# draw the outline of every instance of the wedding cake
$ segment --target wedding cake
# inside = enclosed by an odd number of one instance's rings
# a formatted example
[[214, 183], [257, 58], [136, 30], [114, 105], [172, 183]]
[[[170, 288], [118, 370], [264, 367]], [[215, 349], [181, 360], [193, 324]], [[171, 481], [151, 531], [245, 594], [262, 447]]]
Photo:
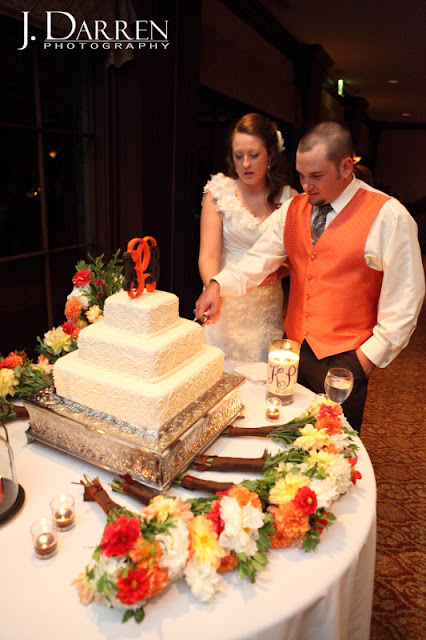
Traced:
[[88, 326], [81, 331], [78, 338], [78, 349], [59, 359], [54, 366], [54, 381], [57, 394], [80, 405], [99, 411], [136, 426], [155, 432], [203, 394], [222, 378], [224, 355], [220, 349], [202, 344], [202, 328], [196, 323], [179, 317], [178, 298], [173, 294], [156, 290], [133, 299], [123, 290], [106, 299], [104, 309], [104, 320]]

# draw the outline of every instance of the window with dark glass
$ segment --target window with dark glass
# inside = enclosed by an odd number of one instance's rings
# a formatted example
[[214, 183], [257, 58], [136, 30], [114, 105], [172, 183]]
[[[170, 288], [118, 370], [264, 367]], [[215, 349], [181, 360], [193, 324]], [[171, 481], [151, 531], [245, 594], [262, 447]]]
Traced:
[[22, 23], [0, 13], [0, 188], [0, 279], [2, 291], [0, 306], [0, 354], [7, 355], [8, 351], [25, 349], [32, 354], [37, 336], [64, 322], [64, 303], [72, 288], [71, 280], [76, 262], [87, 255], [94, 239], [91, 168], [92, 138], [90, 81], [91, 77], [90, 57], [83, 51], [43, 50], [44, 33], [30, 27], [30, 35], [36, 35], [37, 40], [22, 51], [17, 50], [22, 44]]

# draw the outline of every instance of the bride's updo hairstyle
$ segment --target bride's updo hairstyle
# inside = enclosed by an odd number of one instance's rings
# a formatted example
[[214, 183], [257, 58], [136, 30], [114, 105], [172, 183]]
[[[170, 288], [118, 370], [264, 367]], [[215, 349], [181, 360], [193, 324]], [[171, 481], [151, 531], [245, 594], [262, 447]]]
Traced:
[[270, 167], [267, 171], [265, 178], [268, 191], [267, 201], [271, 208], [275, 209], [280, 206], [279, 197], [283, 187], [289, 183], [288, 174], [288, 163], [284, 153], [279, 151], [279, 142], [277, 134], [277, 126], [275, 122], [259, 114], [251, 113], [243, 116], [232, 129], [228, 138], [228, 149], [227, 153], [228, 175], [232, 178], [237, 179], [238, 175], [235, 167], [232, 150], [232, 144], [235, 133], [242, 133], [255, 136], [261, 139], [270, 157]]

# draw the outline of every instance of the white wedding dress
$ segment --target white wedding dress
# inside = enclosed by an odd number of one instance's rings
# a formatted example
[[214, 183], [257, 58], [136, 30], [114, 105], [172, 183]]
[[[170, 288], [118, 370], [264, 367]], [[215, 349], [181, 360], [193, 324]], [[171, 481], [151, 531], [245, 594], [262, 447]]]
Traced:
[[[224, 351], [227, 359], [241, 361], [267, 362], [270, 340], [280, 339], [283, 335], [283, 294], [280, 280], [274, 284], [258, 287], [239, 297], [224, 297], [219, 321], [212, 325], [206, 325], [203, 330], [205, 343], [219, 347]], [[235, 180], [220, 173], [213, 176], [204, 189], [204, 193], [210, 192], [217, 204], [217, 209], [222, 217], [223, 229], [223, 239], [220, 269], [240, 261], [244, 254], [268, 228], [274, 217], [275, 211], [261, 223], [248, 211], [236, 195], [237, 184]], [[290, 187], [286, 186], [283, 190], [280, 203], [290, 198]]]

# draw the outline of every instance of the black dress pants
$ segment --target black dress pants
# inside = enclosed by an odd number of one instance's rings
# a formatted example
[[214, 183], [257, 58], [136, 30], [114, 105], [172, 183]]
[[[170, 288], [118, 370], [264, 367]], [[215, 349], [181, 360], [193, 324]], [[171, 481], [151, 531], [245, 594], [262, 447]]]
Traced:
[[346, 401], [341, 405], [345, 416], [353, 429], [360, 432], [367, 393], [368, 379], [362, 367], [354, 350], [321, 359], [317, 359], [311, 348], [307, 342], [304, 340], [301, 346], [298, 382], [315, 393], [324, 393], [324, 382], [326, 374], [329, 368], [334, 367], [339, 367], [348, 369], [353, 372], [354, 380], [354, 386], [352, 392]]

